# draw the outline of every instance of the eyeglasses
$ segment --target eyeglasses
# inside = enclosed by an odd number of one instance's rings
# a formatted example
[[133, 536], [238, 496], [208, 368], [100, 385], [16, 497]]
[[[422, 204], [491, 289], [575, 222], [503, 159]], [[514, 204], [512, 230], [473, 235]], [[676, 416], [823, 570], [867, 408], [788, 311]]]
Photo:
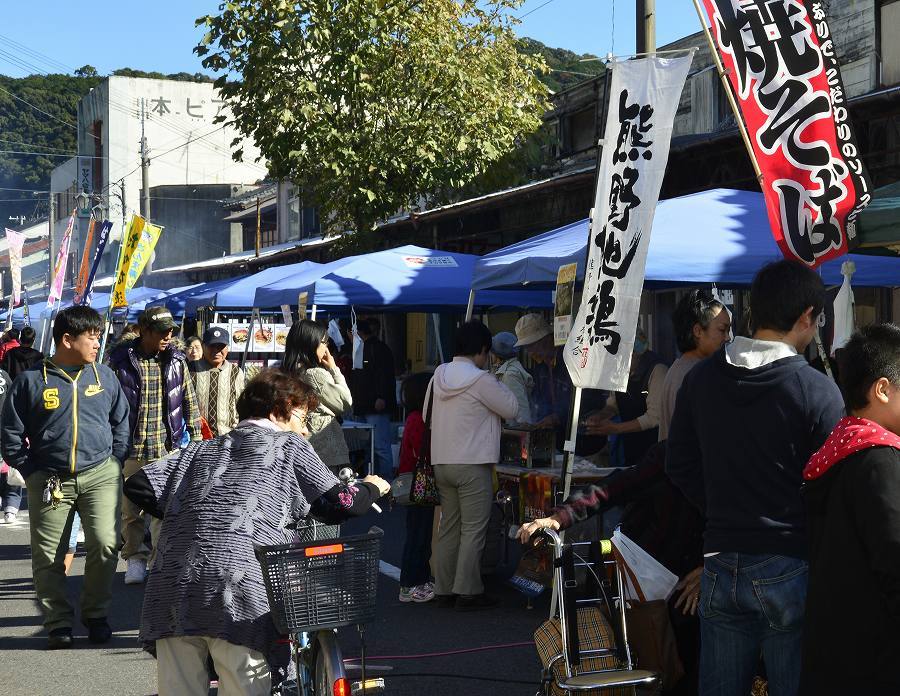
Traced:
[[300, 410], [294, 410], [290, 413], [292, 418], [296, 418], [300, 421], [301, 425], [306, 426], [309, 424], [309, 414]]

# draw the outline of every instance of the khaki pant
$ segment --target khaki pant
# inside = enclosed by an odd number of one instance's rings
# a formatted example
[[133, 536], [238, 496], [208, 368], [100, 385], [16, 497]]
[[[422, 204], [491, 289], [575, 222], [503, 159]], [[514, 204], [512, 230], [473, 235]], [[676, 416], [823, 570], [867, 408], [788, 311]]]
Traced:
[[[153, 517], [150, 518], [150, 527], [152, 548], [148, 548], [144, 542], [145, 534], [145, 514], [141, 509], [126, 497], [122, 495], [121, 510], [121, 523], [123, 543], [121, 554], [123, 559], [135, 558], [147, 560], [155, 548], [161, 527], [161, 520]], [[127, 459], [123, 466], [123, 473], [125, 479], [141, 470], [150, 461], [135, 459]]]
[[80, 515], [85, 536], [86, 557], [81, 599], [81, 619], [107, 617], [117, 563], [117, 555], [119, 506], [122, 495], [122, 480], [120, 464], [111, 456], [104, 462], [86, 471], [71, 475], [60, 475], [64, 498], [55, 509], [41, 498], [50, 472], [39, 470], [28, 477], [27, 484], [33, 574], [37, 600], [44, 615], [44, 626], [49, 631], [73, 626], [74, 611], [67, 598], [64, 558], [68, 550], [72, 524], [75, 512]]
[[207, 657], [212, 656], [219, 682], [218, 691], [219, 696], [269, 696], [271, 689], [271, 677], [266, 658], [259, 652], [215, 638], [200, 636], [187, 636], [156, 640], [159, 696], [206, 696], [209, 690], [209, 675], [207, 671]]
[[488, 464], [449, 464], [434, 466], [435, 476], [440, 495], [442, 512], [440, 526], [433, 552], [436, 594], [478, 595], [484, 590], [481, 578], [481, 559], [491, 512], [492, 496], [492, 466]]

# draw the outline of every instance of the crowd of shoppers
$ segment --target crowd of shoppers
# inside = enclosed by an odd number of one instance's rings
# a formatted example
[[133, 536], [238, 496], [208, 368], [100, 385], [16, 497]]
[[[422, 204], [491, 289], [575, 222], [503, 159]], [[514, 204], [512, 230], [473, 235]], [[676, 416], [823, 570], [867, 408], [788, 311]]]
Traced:
[[[397, 404], [394, 358], [372, 319], [356, 323], [363, 354], [348, 364], [349, 381], [336, 364], [326, 327], [306, 319], [293, 324], [281, 368], [264, 371], [245, 384], [242, 371], [228, 359], [229, 332], [217, 327], [205, 332], [195, 361], [174, 347], [175, 319], [164, 307], [144, 311], [135, 334], [113, 348], [106, 367], [97, 361], [103, 320], [93, 309], [73, 306], [56, 316], [51, 357], [35, 352], [33, 331], [5, 335], [0, 375], [0, 452], [27, 483], [34, 583], [51, 649], [71, 646], [75, 613], [66, 596], [67, 553], [82, 519], [87, 553], [80, 616], [94, 644], [110, 640], [108, 616], [120, 537], [128, 584], [147, 582], [140, 637], [158, 657], [160, 693], [200, 693], [208, 684], [208, 660], [226, 685], [245, 693], [268, 692], [275, 636], [254, 546], [290, 541], [292, 524], [310, 514], [329, 523], [364, 513], [386, 491], [393, 468], [390, 423], [401, 405], [406, 415], [399, 453], [399, 474], [410, 474], [425, 462], [432, 465], [441, 507], [408, 506], [399, 600], [471, 611], [493, 607], [498, 601], [485, 593], [480, 570], [494, 492], [493, 474], [503, 426], [551, 428], [565, 438], [572, 386], [549, 326], [539, 314], [524, 315], [512, 332], [493, 334], [478, 320], [458, 326], [453, 361], [406, 379]], [[599, 483], [574, 493], [545, 518], [533, 520], [518, 532], [524, 542], [542, 527], [561, 529], [623, 505], [622, 530], [680, 578], [669, 609], [686, 675], [671, 693], [747, 696], [762, 664], [770, 695], [890, 693], [900, 691], [900, 674], [893, 664], [900, 634], [900, 327], [870, 326], [855, 334], [841, 354], [841, 389], [805, 358], [825, 305], [825, 288], [816, 272], [788, 260], [763, 267], [750, 287], [750, 333], [730, 340], [731, 314], [706, 290], [685, 292], [671, 319], [680, 356], [668, 369], [638, 331], [627, 390], [621, 394], [595, 393], [576, 447], [590, 436], [623, 438], [626, 465]], [[378, 472], [353, 488], [341, 484], [333, 471], [351, 461], [340, 423], [352, 411], [374, 425]], [[4, 514], [15, 516], [19, 503], [2, 473]], [[150, 516], [151, 544], [145, 544], [145, 514]]]

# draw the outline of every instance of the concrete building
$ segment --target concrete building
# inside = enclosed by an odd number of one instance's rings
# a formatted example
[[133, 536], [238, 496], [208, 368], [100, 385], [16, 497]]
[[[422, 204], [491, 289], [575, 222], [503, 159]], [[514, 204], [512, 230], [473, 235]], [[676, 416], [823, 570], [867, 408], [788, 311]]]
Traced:
[[[211, 83], [110, 76], [81, 99], [78, 105], [78, 156], [53, 171], [52, 188], [56, 197], [53, 243], [55, 252], [79, 192], [90, 196], [82, 199], [72, 249], [82, 249], [91, 207], [98, 207], [97, 214], [106, 216], [114, 222], [112, 240], [119, 240], [124, 220], [142, 209], [141, 135], [145, 135], [150, 160], [149, 181], [151, 191], [150, 220], [156, 220], [152, 190], [156, 189], [157, 204], [164, 210], [173, 210], [173, 198], [186, 198], [182, 203], [190, 204], [194, 189], [200, 210], [209, 203], [208, 191], [203, 192], [202, 185], [222, 185], [223, 200], [266, 176], [265, 164], [255, 161], [260, 151], [249, 141], [233, 147], [231, 142], [240, 135], [231, 127], [215, 121], [216, 117], [226, 113], [222, 99]], [[182, 218], [160, 241], [158, 256], [175, 258], [184, 253], [189, 259], [201, 254], [221, 255], [218, 244], [231, 248], [226, 227], [223, 240], [195, 245], [191, 235], [198, 236]], [[100, 271], [110, 274], [114, 269], [116, 244], [110, 244]], [[170, 188], [164, 197], [161, 187], [181, 186], [181, 196], [174, 196]], [[244, 162], [234, 162], [231, 153], [243, 148]]]

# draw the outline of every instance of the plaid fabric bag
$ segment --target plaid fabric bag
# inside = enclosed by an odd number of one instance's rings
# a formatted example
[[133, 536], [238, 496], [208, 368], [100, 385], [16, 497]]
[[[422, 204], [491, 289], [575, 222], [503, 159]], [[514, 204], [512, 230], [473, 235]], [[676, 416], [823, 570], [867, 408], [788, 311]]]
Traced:
[[[578, 633], [581, 649], [586, 651], [613, 647], [615, 643], [614, 632], [606, 617], [598, 607], [589, 606], [578, 608], [577, 613]], [[542, 664], [545, 670], [555, 658], [562, 655], [562, 642], [558, 616], [543, 623], [534, 633], [535, 644]], [[573, 665], [573, 674], [602, 670], [615, 669], [619, 666], [617, 658], [613, 655], [582, 658], [577, 666]], [[558, 681], [565, 678], [565, 664], [563, 659], [559, 659], [550, 668], [555, 682], [550, 685], [549, 692], [552, 696], [566, 696], [567, 692], [557, 686]], [[577, 692], [590, 696], [630, 696], [630, 688], [601, 690], [594, 689]]]

